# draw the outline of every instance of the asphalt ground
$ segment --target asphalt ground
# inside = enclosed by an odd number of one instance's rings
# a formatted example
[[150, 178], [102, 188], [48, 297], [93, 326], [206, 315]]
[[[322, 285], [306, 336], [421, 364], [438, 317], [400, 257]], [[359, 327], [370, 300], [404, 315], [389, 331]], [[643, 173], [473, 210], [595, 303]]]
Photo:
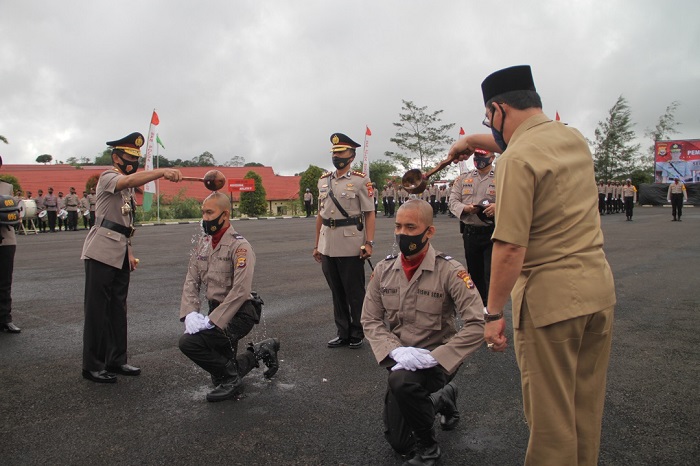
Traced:
[[[246, 376], [243, 399], [208, 404], [203, 397], [211, 389], [209, 377], [181, 354], [176, 345], [184, 325], [178, 321], [180, 294], [190, 250], [198, 229], [197, 225], [140, 226], [133, 243], [141, 266], [132, 275], [129, 302], [129, 362], [144, 369], [141, 377], [120, 377], [115, 385], [94, 384], [81, 378], [84, 266], [79, 258], [85, 231], [19, 236], [13, 284], [13, 318], [23, 331], [18, 336], [0, 332], [0, 463], [4, 465], [31, 464], [225, 464], [394, 465], [401, 463], [383, 438], [381, 414], [387, 372], [376, 365], [368, 345], [358, 350], [326, 348], [326, 342], [335, 336], [330, 293], [319, 266], [311, 257], [315, 220], [303, 218], [234, 221], [234, 227], [249, 239], [257, 255], [255, 287], [265, 301], [263, 320], [248, 337], [254, 341], [273, 336], [281, 339], [281, 369], [271, 382], [264, 379], [260, 368]], [[671, 222], [670, 208], [635, 208], [634, 222], [626, 222], [624, 214], [604, 216], [605, 249], [615, 275], [618, 301], [604, 417], [600, 465], [698, 465], [700, 356], [698, 331], [700, 251], [698, 244], [700, 209], [685, 208], [684, 222]], [[512, 348], [502, 355], [480, 350], [467, 360], [456, 376], [462, 420], [455, 432], [437, 432], [443, 451], [442, 465], [521, 465], [529, 436], [522, 411], [519, 375]], [[463, 249], [456, 220], [438, 215], [435, 246], [464, 262]], [[392, 250], [393, 221], [379, 215], [374, 262]]]

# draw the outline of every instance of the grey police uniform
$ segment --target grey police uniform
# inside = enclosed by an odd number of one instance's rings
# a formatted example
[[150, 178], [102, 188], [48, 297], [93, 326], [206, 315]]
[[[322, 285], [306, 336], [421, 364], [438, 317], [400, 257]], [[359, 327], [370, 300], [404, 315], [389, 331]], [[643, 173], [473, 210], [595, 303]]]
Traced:
[[[0, 225], [0, 324], [6, 324], [12, 322], [11, 311], [11, 290], [13, 274], [14, 259], [16, 251], [16, 237], [14, 228], [9, 225]], [[13, 196], [12, 185], [6, 182], [0, 181], [0, 194], [7, 196]]]
[[488, 225], [479, 218], [476, 213], [466, 214], [462, 211], [467, 204], [477, 205], [482, 199], [487, 199], [492, 203], [496, 202], [495, 191], [496, 193], [495, 174], [493, 169], [486, 175], [482, 177], [476, 168], [459, 176], [453, 184], [450, 195], [449, 206], [450, 210], [462, 223], [460, 231], [462, 231], [467, 267], [475, 284], [481, 296], [484, 306], [487, 302], [490, 278], [492, 248], [493, 244], [491, 239], [494, 229], [494, 225]]
[[127, 363], [127, 299], [130, 277], [130, 265], [128, 259], [128, 249], [133, 231], [133, 212], [135, 205], [133, 198], [133, 189], [116, 190], [118, 180], [125, 176], [115, 169], [102, 172], [97, 184], [96, 193], [96, 227], [89, 231], [84, 243], [81, 259], [85, 260], [86, 279], [85, 286], [85, 318], [83, 342], [83, 369], [87, 371], [101, 371], [107, 366], [117, 367]]
[[[409, 281], [398, 256], [390, 256], [377, 264], [370, 280], [364, 301], [362, 321], [366, 337], [379, 364], [388, 368], [396, 363], [390, 357], [391, 350], [403, 346], [428, 349], [439, 365], [432, 368], [413, 372], [405, 370], [390, 372], [384, 410], [385, 435], [391, 446], [398, 452], [408, 452], [412, 443], [411, 432], [431, 432], [435, 414], [434, 405], [428, 396], [448, 383], [466, 357], [478, 349], [483, 341], [483, 309], [480, 297], [468, 273], [458, 261], [435, 250], [429, 243], [425, 257]], [[393, 392], [409, 386], [398, 399]], [[457, 317], [463, 323], [460, 329], [457, 323]]]
[[[359, 258], [361, 246], [365, 243], [364, 212], [374, 212], [374, 201], [370, 193], [373, 189], [369, 177], [360, 172], [350, 171], [339, 178], [335, 172], [327, 172], [318, 180], [318, 214], [322, 220], [317, 249], [322, 255], [322, 269], [333, 295], [334, 315], [338, 337], [344, 340], [364, 338], [360, 320], [365, 289], [364, 261]], [[331, 189], [339, 205], [345, 210], [349, 218], [345, 217], [330, 196]]]
[[67, 224], [67, 229], [73, 231], [77, 230], [78, 214], [78, 210], [80, 202], [79, 197], [75, 194], [69, 193], [65, 198], [65, 208], [68, 213]]

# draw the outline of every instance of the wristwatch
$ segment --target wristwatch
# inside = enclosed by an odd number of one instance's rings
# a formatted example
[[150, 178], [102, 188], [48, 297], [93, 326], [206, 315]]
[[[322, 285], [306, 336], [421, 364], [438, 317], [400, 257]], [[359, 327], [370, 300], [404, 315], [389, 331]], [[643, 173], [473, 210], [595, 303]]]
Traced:
[[500, 313], [496, 314], [489, 314], [486, 308], [484, 308], [484, 321], [488, 323], [502, 319], [504, 315], [502, 310]]
[[373, 247], [375, 243], [373, 242], [375, 241], [365, 241], [365, 244], [368, 244]]

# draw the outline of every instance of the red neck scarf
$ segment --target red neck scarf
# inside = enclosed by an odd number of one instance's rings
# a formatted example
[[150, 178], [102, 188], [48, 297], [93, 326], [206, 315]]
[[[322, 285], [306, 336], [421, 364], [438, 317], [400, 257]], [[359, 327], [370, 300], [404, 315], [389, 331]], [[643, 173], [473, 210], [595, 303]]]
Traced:
[[229, 225], [222, 229], [218, 232], [211, 236], [212, 240], [212, 250], [214, 250], [217, 246], [223, 235], [227, 230], [230, 226], [230, 223]]
[[424, 247], [424, 251], [418, 254], [411, 257], [410, 259], [401, 254], [401, 261], [402, 267], [407, 278], [410, 281], [418, 267], [420, 266], [428, 251], [428, 246], [427, 243]]

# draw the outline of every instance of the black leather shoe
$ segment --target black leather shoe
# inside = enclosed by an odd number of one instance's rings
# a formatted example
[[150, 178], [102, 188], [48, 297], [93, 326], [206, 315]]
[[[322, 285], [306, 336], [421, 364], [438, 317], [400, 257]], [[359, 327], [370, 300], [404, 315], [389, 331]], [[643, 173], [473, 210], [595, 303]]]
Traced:
[[116, 375], [105, 370], [97, 371], [92, 371], [82, 370], [82, 376], [86, 379], [96, 383], [116, 383], [117, 379]]
[[106, 366], [107, 371], [116, 374], [127, 376], [136, 376], [140, 375], [142, 369], [126, 364], [119, 366]]
[[5, 331], [9, 333], [20, 333], [21, 329], [11, 322], [8, 323], [0, 324], [0, 331]]
[[218, 402], [233, 398], [240, 394], [242, 390], [242, 382], [239, 376], [227, 377], [223, 382], [205, 396], [208, 402]]
[[364, 339], [362, 338], [350, 338], [349, 343], [349, 345], [348, 345], [350, 349], [358, 349], [362, 347], [363, 345]]
[[457, 408], [457, 402], [458, 390], [457, 386], [452, 383], [448, 383], [443, 389], [444, 405], [442, 410], [440, 413], [440, 417], [439, 421], [442, 430], [446, 431], [450, 431], [455, 429], [460, 420], [460, 414]]
[[279, 368], [279, 362], [277, 354], [280, 348], [280, 343], [278, 338], [269, 338], [254, 345], [250, 342], [249, 346], [249, 350], [252, 351], [257, 361], [262, 360], [268, 369], [263, 373], [264, 377], [269, 379], [273, 377]]
[[340, 347], [347, 346], [350, 344], [350, 340], [346, 339], [343, 339], [339, 337], [336, 337], [328, 342], [327, 344], [328, 348], [336, 348]]
[[403, 463], [403, 466], [433, 466], [437, 464], [437, 462], [441, 455], [441, 451], [438, 444], [435, 443], [429, 446], [423, 446], [419, 444], [415, 454], [410, 460]]

